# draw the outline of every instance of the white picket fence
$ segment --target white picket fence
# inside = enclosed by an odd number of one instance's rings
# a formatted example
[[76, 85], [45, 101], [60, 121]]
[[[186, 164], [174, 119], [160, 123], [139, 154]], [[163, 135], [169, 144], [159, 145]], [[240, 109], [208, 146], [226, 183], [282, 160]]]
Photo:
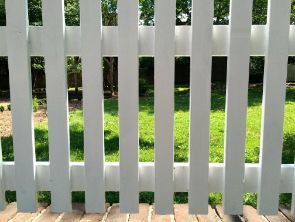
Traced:
[[[86, 191], [86, 212], [103, 212], [105, 208], [105, 191], [120, 191], [120, 212], [138, 212], [139, 191], [155, 191], [155, 211], [160, 214], [169, 214], [173, 212], [173, 192], [189, 192], [189, 213], [207, 214], [208, 208], [208, 192], [222, 192], [224, 212], [231, 214], [242, 214], [243, 193], [248, 192], [258, 193], [258, 213], [263, 214], [275, 214], [278, 209], [279, 193], [293, 193], [293, 211], [295, 199], [295, 172], [293, 164], [281, 165], [285, 88], [288, 55], [295, 55], [295, 26], [290, 25], [290, 0], [269, 0], [268, 19], [267, 25], [252, 26], [252, 0], [231, 0], [230, 15], [230, 24], [223, 26], [213, 26], [213, 0], [192, 0], [192, 26], [175, 26], [176, 0], [155, 0], [155, 26], [139, 26], [138, 9], [138, 0], [118, 0], [118, 27], [103, 27], [99, 0], [80, 0], [81, 27], [65, 27], [63, 0], [43, 0], [43, 27], [29, 27], [28, 22], [27, 0], [6, 0], [7, 27], [0, 27], [0, 56], [8, 56], [9, 63], [13, 126], [14, 162], [0, 162], [0, 203], [2, 210], [5, 204], [4, 190], [16, 190], [18, 211], [36, 211], [36, 191], [51, 191], [52, 210], [58, 212], [71, 211], [71, 191]], [[155, 56], [155, 163], [139, 163], [138, 156], [138, 56]], [[174, 56], [191, 56], [190, 139], [190, 163], [174, 163], [173, 125], [174, 119]], [[211, 58], [213, 56], [228, 56], [225, 143], [225, 162], [221, 164], [209, 163], [209, 130], [211, 67]], [[102, 56], [119, 56], [119, 66], [120, 163], [105, 162], [104, 157]], [[250, 55], [265, 56], [265, 69], [260, 160], [260, 164], [245, 164], [246, 113]], [[70, 56], [82, 56], [83, 81], [84, 137], [85, 163], [70, 162], [67, 82], [65, 57]], [[48, 112], [49, 120], [49, 162], [35, 162], [30, 63], [30, 56], [45, 56]]]

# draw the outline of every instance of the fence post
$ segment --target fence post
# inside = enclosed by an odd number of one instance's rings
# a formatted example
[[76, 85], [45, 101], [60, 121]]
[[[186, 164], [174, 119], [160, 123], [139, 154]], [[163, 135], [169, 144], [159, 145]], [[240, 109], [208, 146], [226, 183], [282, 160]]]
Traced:
[[189, 139], [190, 143], [189, 170], [189, 212], [196, 214], [208, 214], [208, 184], [209, 162], [209, 132], [210, 112], [211, 90], [211, 75], [212, 53], [212, 36], [213, 22], [214, 0], [194, 0], [192, 3], [192, 29], [190, 69], [190, 134]]
[[119, 108], [119, 120], [120, 134], [119, 138], [120, 158], [120, 211], [123, 213], [134, 213], [139, 211], [139, 189], [138, 150], [139, 146], [138, 129], [138, 98], [139, 94], [138, 87], [139, 82], [138, 77], [138, 59], [138, 0], [118, 0], [118, 7], [118, 68]]
[[26, 0], [8, 0], [6, 3], [6, 17], [7, 21], [6, 36], [8, 55], [10, 89], [13, 129], [13, 141], [15, 168], [15, 182], [18, 211], [31, 212], [35, 212], [36, 206], [35, 159], [35, 145], [32, 104], [32, 94], [31, 77], [30, 60], [28, 44], [28, 36], [29, 32], [28, 25], [28, 6]]
[[94, 0], [85, 0], [80, 1], [81, 41], [82, 77], [83, 89], [83, 104], [84, 126], [84, 146], [85, 174], [86, 178], [85, 183], [85, 204], [86, 212], [90, 213], [101, 212], [101, 213], [105, 211], [105, 193], [104, 144], [104, 122], [103, 118], [104, 108], [103, 81], [103, 76], [102, 57], [101, 53], [102, 47], [102, 29], [101, 6], [100, 1]]
[[252, 17], [252, 4], [253, 0], [231, 0], [230, 5], [229, 43], [227, 67], [226, 105], [226, 118], [224, 142], [224, 161], [225, 165], [224, 172], [223, 203], [224, 213], [237, 215], [243, 213], [243, 206], [244, 184], [243, 185], [245, 166], [245, 150], [246, 128], [246, 122], [248, 98], [249, 65], [250, 55], [250, 44]]
[[291, 212], [294, 216], [295, 214], [295, 163], [294, 166], [294, 173], [293, 182], [293, 186], [292, 201]]
[[42, 0], [43, 14], [43, 32], [42, 41], [45, 58], [45, 70], [46, 76], [48, 119], [49, 156], [50, 168], [52, 211], [57, 212], [67, 212], [72, 210], [71, 203], [70, 167], [69, 165], [70, 159], [68, 108], [68, 101], [67, 78], [66, 66], [65, 47], [65, 30], [64, 7], [64, 0]]
[[4, 210], [5, 206], [6, 206], [5, 193], [4, 186], [3, 169], [3, 164], [2, 151], [1, 136], [0, 139], [0, 211]]
[[285, 104], [286, 83], [289, 39], [290, 11], [290, 0], [268, 0], [268, 17], [266, 35], [266, 53], [265, 60], [264, 83], [262, 109], [261, 141], [260, 145], [261, 149], [260, 154], [260, 167], [258, 189], [258, 200], [257, 202], [259, 214], [267, 214], [265, 215], [277, 214], [279, 201], [279, 192], [281, 172], [282, 143], [283, 135], [284, 108]]
[[174, 172], [173, 168], [174, 160], [174, 88], [175, 41], [175, 24], [176, 0], [162, 0], [160, 1], [155, 1], [155, 55], [154, 59], [155, 99], [155, 115], [155, 165], [155, 209], [158, 214], [169, 214], [173, 213], [174, 181]]

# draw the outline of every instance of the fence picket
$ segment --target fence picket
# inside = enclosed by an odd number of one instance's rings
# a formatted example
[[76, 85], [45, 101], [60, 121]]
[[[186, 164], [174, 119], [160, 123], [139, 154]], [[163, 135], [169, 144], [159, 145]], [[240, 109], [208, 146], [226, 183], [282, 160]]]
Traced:
[[[3, 162], [0, 137], [0, 211], [5, 208], [5, 190], [16, 190], [18, 212], [36, 212], [36, 191], [51, 190], [52, 212], [72, 212], [71, 191], [85, 191], [85, 207], [87, 213], [101, 213], [105, 211], [105, 191], [120, 191], [120, 212], [125, 213], [137, 213], [139, 209], [139, 191], [155, 192], [155, 210], [157, 214], [174, 214], [173, 202], [174, 192], [189, 192], [189, 214], [208, 214], [208, 192], [223, 192], [223, 209], [225, 214], [241, 214], [243, 210], [243, 192], [258, 192], [258, 214], [277, 214], [279, 201], [279, 193], [293, 193], [291, 210], [295, 215], [295, 164], [281, 164], [285, 97], [285, 87], [288, 56], [295, 53], [293, 41], [295, 26], [289, 26], [291, 0], [268, 0], [268, 20], [266, 26], [251, 26], [253, 0], [230, 0], [230, 25], [213, 26], [214, 0], [192, 0], [192, 26], [175, 26], [176, 0], [156, 0], [155, 5], [155, 27], [139, 26], [139, 0], [118, 0], [118, 27], [102, 27], [102, 12], [100, 0], [80, 0], [81, 27], [65, 27], [64, 0], [42, 0], [43, 27], [29, 27], [28, 14], [28, 0], [5, 0], [7, 27], [0, 27], [0, 56], [8, 56], [10, 91], [12, 110], [14, 162]], [[138, 122], [139, 100], [139, 56], [155, 56], [155, 86], [155, 142], [155, 163], [139, 163], [139, 145]], [[226, 114], [224, 164], [209, 164], [209, 153], [211, 82], [212, 55], [228, 55], [227, 71]], [[190, 56], [190, 114], [189, 163], [174, 163], [174, 74], [175, 56]], [[263, 94], [260, 151], [260, 164], [245, 164], [246, 121], [250, 55], [265, 55], [264, 85]], [[85, 163], [70, 163], [69, 122], [66, 55], [81, 55], [82, 60], [84, 133], [84, 143]], [[120, 156], [120, 163], [106, 163], [104, 153], [104, 117], [103, 56], [118, 56], [119, 116], [120, 136], [119, 140]], [[45, 57], [48, 114], [49, 162], [35, 162], [35, 154], [34, 125], [32, 107], [32, 87], [30, 55]]]
[[190, 156], [189, 161], [190, 165], [189, 194], [189, 212], [196, 214], [208, 214], [208, 184], [209, 162], [209, 131], [210, 111], [211, 89], [211, 75], [212, 53], [212, 36], [213, 22], [214, 0], [196, 0], [192, 2], [192, 30], [190, 70], [190, 136]]
[[30, 59], [28, 49], [28, 6], [26, 0], [10, 0], [6, 2], [6, 13], [7, 29], [6, 36], [8, 55], [9, 74], [10, 86], [10, 94], [12, 107], [13, 133], [13, 142], [15, 166], [15, 182], [17, 201], [17, 207], [18, 211], [31, 212], [35, 212], [36, 208], [36, 194], [35, 171], [35, 146], [32, 104], [32, 89], [31, 80]]
[[174, 78], [174, 68], [175, 60], [174, 56], [175, 52], [175, 24], [176, 0], [162, 0], [155, 2], [155, 62], [154, 66], [155, 92], [155, 209], [158, 214], [171, 214], [173, 211], [173, 204], [174, 184], [173, 186], [174, 174], [173, 166], [174, 158]]
[[120, 156], [120, 211], [123, 213], [134, 213], [139, 211], [139, 182], [138, 159], [138, 150], [139, 146], [138, 137], [138, 104], [139, 100], [138, 81], [138, 29], [138, 0], [118, 0], [118, 40], [119, 46], [118, 69], [119, 106], [119, 116], [120, 134], [119, 138]]
[[2, 151], [1, 136], [0, 139], [0, 211], [4, 210], [4, 209], [6, 205], [5, 196], [4, 183], [3, 168], [3, 164]]
[[[295, 214], [295, 170], [294, 170], [293, 185], [292, 201], [291, 212], [294, 216]], [[295, 163], [294, 166], [295, 168]]]
[[101, 2], [96, 0], [85, 0], [80, 2], [81, 24], [81, 47], [83, 94], [84, 135], [84, 146], [85, 174], [86, 178], [85, 183], [85, 206], [86, 212], [92, 213], [105, 211], [105, 201], [104, 156], [104, 127], [103, 114], [104, 106], [103, 83], [102, 60], [101, 51], [102, 45], [101, 41], [102, 37]]
[[245, 166], [244, 167], [245, 157], [246, 122], [248, 98], [249, 64], [250, 56], [250, 43], [252, 16], [252, 4], [253, 0], [231, 0], [230, 5], [229, 44], [229, 52], [227, 66], [226, 108], [225, 144], [224, 157], [225, 166], [224, 175], [223, 210], [225, 214], [233, 214], [235, 215], [242, 214], [243, 210], [243, 206], [244, 184], [243, 185]]
[[43, 49], [45, 57], [45, 64], [47, 95], [48, 121], [49, 153], [50, 168], [51, 188], [51, 198], [52, 204], [51, 209], [55, 212], [67, 212], [72, 210], [71, 203], [70, 169], [69, 164], [70, 159], [69, 138], [68, 105], [67, 79], [64, 36], [65, 30], [64, 7], [64, 0], [42, 0], [43, 14]]
[[290, 0], [268, 0], [268, 15], [266, 39], [266, 50], [265, 65], [262, 115], [260, 163], [260, 167], [258, 201], [258, 209], [259, 213], [268, 215], [273, 214], [277, 214], [278, 209], [281, 168], [282, 145], [285, 96], [285, 89], [287, 72], [288, 50], [289, 27], [290, 19]]

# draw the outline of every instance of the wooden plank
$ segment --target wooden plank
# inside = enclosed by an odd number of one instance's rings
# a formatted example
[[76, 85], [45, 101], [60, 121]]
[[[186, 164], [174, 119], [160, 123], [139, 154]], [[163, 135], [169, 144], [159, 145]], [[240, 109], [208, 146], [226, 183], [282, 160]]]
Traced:
[[211, 75], [212, 53], [212, 38], [214, 1], [212, 0], [206, 1], [198, 0], [192, 2], [192, 36], [190, 70], [190, 139], [190, 154], [189, 161], [190, 165], [189, 194], [189, 212], [192, 214], [208, 214], [208, 184], [209, 162], [209, 131], [210, 111], [211, 89]]
[[52, 207], [51, 208], [53, 212], [68, 212], [72, 210], [71, 201], [70, 170], [69, 164], [70, 158], [69, 135], [68, 106], [67, 77], [66, 66], [64, 34], [65, 30], [64, 7], [64, 0], [42, 0], [43, 16], [43, 47], [45, 59], [46, 86], [48, 117], [49, 156], [50, 164], [51, 194]]
[[[180, 25], [175, 27], [175, 56], [191, 56], [191, 26]], [[213, 25], [213, 42], [212, 55], [217, 56], [228, 56], [228, 25]], [[118, 56], [118, 26], [103, 26], [103, 39], [102, 56], [110, 57], [113, 56]], [[155, 26], [139, 26], [139, 56], [147, 56], [154, 57], [154, 36]], [[79, 26], [67, 26], [65, 36], [66, 48], [65, 55], [72, 56], [77, 56], [81, 55], [81, 34]], [[251, 42], [251, 56], [265, 56], [265, 50], [265, 25], [252, 25]], [[29, 39], [30, 43], [29, 48], [29, 54], [32, 56], [44, 56], [41, 40], [43, 29], [43, 27], [33, 26], [29, 26]], [[0, 46], [0, 56], [7, 56], [6, 35], [6, 27], [0, 27]], [[295, 43], [293, 40], [295, 37], [295, 25], [290, 25], [289, 46], [289, 56], [295, 56]]]
[[83, 100], [84, 132], [84, 151], [86, 183], [85, 196], [85, 204], [86, 212], [90, 213], [105, 212], [105, 191], [104, 187], [105, 183], [104, 158], [104, 124], [103, 115], [104, 105], [102, 59], [101, 53], [102, 43], [102, 30], [101, 5], [100, 1], [94, 0], [80, 1], [81, 25], [81, 54], [82, 64]]
[[[293, 188], [292, 199], [291, 212], [295, 217], [295, 170], [294, 168], [294, 173], [293, 184]], [[295, 163], [294, 166], [295, 168]]]
[[132, 222], [148, 222], [148, 219], [150, 215], [152, 206], [151, 206], [148, 204], [140, 204], [139, 207], [139, 212], [135, 214], [130, 214], [129, 216], [129, 220], [127, 221]]
[[293, 212], [289, 211], [291, 210], [289, 209], [284, 206], [280, 206], [279, 211], [280, 209], [280, 213], [281, 212], [291, 221], [295, 221], [295, 215], [291, 213]]
[[50, 206], [46, 208], [45, 212], [44, 212], [39, 216], [32, 221], [37, 222], [54, 222], [58, 220], [56, 219], [61, 219], [59, 218], [63, 215], [59, 213], [55, 213], [51, 211], [51, 206]]
[[252, 0], [231, 0], [230, 5], [229, 46], [229, 52], [227, 64], [226, 110], [225, 140], [224, 161], [225, 165], [224, 176], [223, 201], [223, 206], [225, 214], [242, 214], [243, 209], [243, 205], [244, 183], [243, 185], [245, 166], [244, 168], [245, 156], [246, 122], [248, 98], [249, 65], [250, 55], [250, 42], [252, 18]]
[[35, 146], [32, 104], [32, 90], [31, 79], [30, 60], [28, 44], [28, 8], [26, 0], [12, 0], [10, 1], [5, 1], [6, 5], [6, 20], [7, 24], [6, 29], [6, 39], [8, 54], [9, 77], [10, 87], [10, 95], [12, 112], [13, 142], [15, 169], [17, 205], [18, 211], [28, 212], [32, 212], [36, 211], [36, 195], [35, 172]]
[[108, 209], [110, 208], [108, 203], [107, 205], [106, 203], [105, 208], [105, 212], [103, 213], [87, 213], [83, 215], [80, 221], [81, 222], [97, 222], [102, 221], [106, 218], [109, 211]]
[[[155, 91], [155, 153], [155, 209], [157, 214], [173, 214], [173, 201], [174, 187], [173, 182], [174, 144], [174, 70], [175, 59], [174, 56], [175, 44], [174, 40], [175, 36], [175, 24], [176, 0], [163, 0], [155, 2], [155, 63], [154, 67]], [[163, 87], [163, 83], [165, 83], [165, 87]]]
[[221, 222], [221, 221], [220, 217], [216, 214], [215, 210], [213, 209], [212, 208], [209, 204], [208, 207], [208, 214], [204, 215], [198, 215], [196, 216], [198, 221], [199, 222]]
[[4, 210], [6, 206], [5, 193], [4, 186], [3, 169], [3, 164], [2, 151], [1, 136], [0, 137], [0, 211]]
[[255, 210], [252, 206], [246, 205], [245, 205], [243, 209], [243, 219], [244, 217], [245, 221], [250, 222], [267, 222], [266, 218], [262, 216], [258, 215], [256, 209]]
[[111, 207], [111, 208], [109, 212], [105, 221], [108, 222], [127, 222], [128, 220], [129, 215], [128, 214], [124, 214], [120, 213], [120, 211], [119, 204], [113, 204]]
[[167, 215], [163, 215], [157, 214], [157, 212], [155, 210], [155, 206], [153, 206], [151, 216], [151, 221], [154, 222], [173, 222], [175, 221], [174, 216], [174, 212], [171, 213], [173, 214]]
[[[155, 188], [154, 183], [154, 162], [140, 162], [139, 164], [140, 172], [139, 170], [140, 178], [140, 192], [154, 192]], [[175, 187], [175, 192], [187, 192], [188, 190], [189, 163], [174, 163], [175, 175], [174, 185]], [[119, 162], [106, 162], [105, 165], [106, 182], [105, 187], [106, 191], [119, 191], [120, 182], [119, 177]], [[224, 164], [220, 163], [209, 163], [209, 192], [222, 192], [222, 176]], [[51, 189], [50, 176], [50, 162], [36, 162], [36, 182], [38, 185], [38, 190], [42, 191]], [[80, 162], [71, 162], [71, 184], [73, 191], [85, 191], [85, 173], [84, 164]], [[244, 165], [246, 170], [245, 179], [245, 192], [250, 192], [257, 193], [258, 179], [259, 164], [250, 164], [248, 163]], [[293, 184], [292, 177], [294, 166], [293, 164], [282, 164], [281, 171], [282, 173], [280, 191], [282, 193], [291, 193]], [[15, 190], [14, 163], [5, 161], [3, 164], [3, 170], [5, 181], [5, 190]]]
[[259, 180], [258, 197], [257, 205], [259, 214], [265, 214], [267, 215], [276, 214], [278, 210], [281, 169], [282, 146], [285, 97], [285, 90], [287, 70], [288, 54], [288, 46], [290, 15], [290, 0], [284, 0], [279, 1], [275, 0], [269, 0], [268, 20], [267, 24], [266, 43], [267, 50], [265, 60], [264, 83], [262, 119], [261, 135], [260, 168]]
[[16, 214], [16, 216], [10, 221], [13, 222], [29, 222], [36, 218], [39, 215], [47, 208], [48, 204], [44, 203], [39, 203], [37, 207], [37, 211], [33, 213], [21, 213], [21, 212]]
[[81, 218], [80, 222], [96, 222], [103, 221], [103, 217], [104, 218], [106, 214], [101, 213], [97, 214], [99, 213], [95, 214], [97, 213], [86, 213], [88, 214], [83, 214], [85, 215]]
[[216, 208], [216, 210], [222, 221], [227, 222], [241, 222], [243, 221], [241, 217], [238, 215], [234, 215], [224, 214], [224, 211], [222, 206], [221, 205], [217, 205]]
[[17, 214], [17, 210], [16, 203], [14, 202], [9, 204], [8, 204], [3, 211], [0, 212], [0, 222], [6, 222], [10, 220]]
[[120, 159], [120, 209], [122, 213], [136, 213], [139, 209], [139, 183], [138, 160], [138, 150], [139, 146], [138, 129], [138, 101], [138, 86], [139, 82], [138, 77], [138, 59], [138, 0], [118, 0], [118, 28], [119, 36], [118, 41], [119, 45], [118, 68], [119, 107], [119, 128], [120, 133], [119, 137]]
[[85, 211], [85, 207], [84, 204], [80, 203], [74, 203], [73, 206], [73, 210], [72, 212], [68, 212], [64, 213], [62, 217], [60, 218], [59, 222], [70, 222], [68, 221], [75, 222], [79, 222], [82, 217], [83, 216]]
[[191, 214], [189, 214], [189, 208], [187, 204], [175, 204], [174, 207], [174, 212], [175, 222], [196, 222], [197, 220], [195, 216]]
[[268, 221], [271, 222], [290, 222], [290, 221], [285, 215], [280, 212], [278, 212], [278, 214], [274, 216], [265, 216]]

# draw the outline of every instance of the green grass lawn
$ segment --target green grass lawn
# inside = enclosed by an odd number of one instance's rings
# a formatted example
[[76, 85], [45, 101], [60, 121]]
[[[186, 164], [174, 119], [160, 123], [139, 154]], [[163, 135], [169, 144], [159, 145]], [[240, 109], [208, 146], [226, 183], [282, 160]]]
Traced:
[[[175, 125], [174, 129], [175, 139], [175, 162], [184, 162], [188, 161], [189, 117], [189, 95], [188, 88], [184, 87], [177, 87], [175, 95]], [[260, 133], [262, 102], [262, 87], [257, 86], [249, 88], [249, 103], [247, 116], [246, 163], [257, 163], [259, 159]], [[225, 113], [225, 90], [219, 89], [212, 90], [212, 102], [210, 120], [210, 162], [223, 162], [224, 131]], [[140, 137], [139, 141], [140, 151], [140, 161], [154, 161], [154, 122], [153, 97], [140, 97], [139, 128]], [[118, 111], [118, 99], [109, 99], [105, 101], [105, 147], [106, 161], [119, 161]], [[294, 163], [295, 133], [295, 88], [288, 87], [286, 99], [284, 133], [283, 156], [282, 163]], [[70, 113], [70, 131], [71, 161], [83, 161], [83, 114], [81, 110]], [[36, 146], [36, 157], [38, 161], [48, 161], [48, 142], [47, 123], [42, 123], [35, 126]], [[5, 161], [13, 161], [13, 156], [12, 137], [2, 138], [3, 157]], [[153, 202], [153, 193], [141, 193], [140, 198], [141, 202]], [[245, 194], [245, 203], [255, 205], [256, 203], [256, 194]], [[175, 195], [175, 202], [187, 202], [187, 193], [179, 193]], [[219, 203], [221, 199], [221, 194], [210, 194], [209, 200], [211, 204]], [[107, 193], [107, 202], [118, 202], [118, 193]], [[80, 192], [73, 194], [74, 201], [83, 201], [83, 194]], [[284, 203], [290, 203], [290, 195], [281, 195], [281, 201]], [[38, 196], [42, 200], [49, 200], [49, 195], [43, 192]], [[12, 194], [7, 197], [14, 200], [14, 195]]]

